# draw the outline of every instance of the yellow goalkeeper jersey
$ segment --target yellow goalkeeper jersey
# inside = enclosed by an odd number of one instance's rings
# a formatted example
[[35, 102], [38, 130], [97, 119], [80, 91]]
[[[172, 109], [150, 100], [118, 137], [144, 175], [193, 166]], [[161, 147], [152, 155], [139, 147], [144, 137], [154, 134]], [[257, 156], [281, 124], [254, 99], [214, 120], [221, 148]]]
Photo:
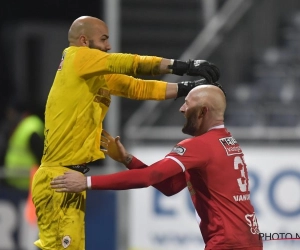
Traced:
[[45, 140], [44, 151], [41, 166], [66, 166], [91, 162], [106, 156], [100, 150], [100, 140], [102, 128], [102, 124], [109, 107], [112, 95], [120, 96], [140, 100], [161, 100], [165, 99], [166, 87], [167, 83], [162, 81], [148, 80], [144, 80], [132, 77], [131, 75], [154, 75], [159, 74], [159, 66], [162, 58], [158, 57], [142, 56], [130, 54], [112, 53], [108, 53], [98, 50], [85, 47], [71, 47], [66, 48], [63, 52], [63, 56], [47, 99], [45, 114]]

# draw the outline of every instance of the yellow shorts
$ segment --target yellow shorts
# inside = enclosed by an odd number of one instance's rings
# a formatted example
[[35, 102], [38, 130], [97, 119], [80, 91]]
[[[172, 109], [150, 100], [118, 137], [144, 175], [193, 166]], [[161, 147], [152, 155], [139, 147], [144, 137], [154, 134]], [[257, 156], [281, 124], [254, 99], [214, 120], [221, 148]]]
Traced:
[[70, 169], [62, 167], [40, 167], [34, 176], [32, 186], [32, 197], [36, 210], [39, 232], [39, 240], [33, 243], [42, 250], [85, 250], [85, 215], [86, 193], [85, 191], [81, 193], [56, 193], [50, 186], [50, 181], [55, 177], [62, 174], [67, 171], [71, 171]]

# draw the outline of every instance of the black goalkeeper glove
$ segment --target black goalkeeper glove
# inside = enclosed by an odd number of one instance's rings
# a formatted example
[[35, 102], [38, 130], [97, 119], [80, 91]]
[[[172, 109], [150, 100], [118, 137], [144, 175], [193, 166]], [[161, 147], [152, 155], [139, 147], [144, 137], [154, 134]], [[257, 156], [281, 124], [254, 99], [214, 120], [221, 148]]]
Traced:
[[219, 87], [223, 92], [226, 98], [226, 93], [222, 86], [222, 85], [217, 82], [212, 83], [206, 82], [208, 81], [204, 79], [200, 79], [200, 80], [191, 81], [187, 81], [179, 82], [178, 85], [178, 90], [176, 99], [180, 97], [187, 96], [187, 95], [190, 91], [192, 89], [197, 86], [202, 85], [213, 85]]
[[218, 67], [212, 63], [209, 62], [205, 60], [191, 60], [184, 62], [185, 61], [175, 60], [174, 61], [173, 65], [169, 65], [168, 68], [172, 70], [172, 74], [181, 75], [186, 74], [190, 76], [200, 76], [204, 78], [210, 83], [216, 82], [219, 80], [220, 76], [220, 71]]

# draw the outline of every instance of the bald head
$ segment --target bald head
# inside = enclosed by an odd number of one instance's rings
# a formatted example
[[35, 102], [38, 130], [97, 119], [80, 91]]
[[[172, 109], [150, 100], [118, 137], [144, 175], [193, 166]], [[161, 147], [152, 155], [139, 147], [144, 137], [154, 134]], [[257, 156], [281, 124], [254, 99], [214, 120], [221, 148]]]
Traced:
[[184, 134], [185, 133], [194, 136], [200, 135], [205, 133], [212, 127], [220, 125], [224, 123], [224, 115], [226, 107], [226, 101], [224, 93], [219, 87], [212, 85], [201, 85], [192, 89], [186, 97], [185, 102], [179, 110], [185, 115], [187, 121], [182, 130]]
[[[204, 106], [208, 107], [209, 110], [214, 118], [223, 120], [226, 107], [226, 101], [225, 96], [223, 92], [219, 87], [212, 85], [200, 85], [202, 86], [198, 86], [191, 90], [189, 94], [192, 101], [198, 106]], [[189, 98], [188, 95], [187, 98]]]
[[[101, 20], [97, 18], [89, 16], [81, 16], [74, 21], [70, 27], [68, 35], [68, 39], [70, 46], [84, 46], [94, 48], [94, 47], [101, 50], [106, 51], [110, 49], [108, 41], [106, 47], [100, 44], [101, 40], [108, 40], [109, 37], [107, 25]], [[100, 45], [95, 46], [98, 42]], [[92, 45], [90, 44], [92, 40]]]

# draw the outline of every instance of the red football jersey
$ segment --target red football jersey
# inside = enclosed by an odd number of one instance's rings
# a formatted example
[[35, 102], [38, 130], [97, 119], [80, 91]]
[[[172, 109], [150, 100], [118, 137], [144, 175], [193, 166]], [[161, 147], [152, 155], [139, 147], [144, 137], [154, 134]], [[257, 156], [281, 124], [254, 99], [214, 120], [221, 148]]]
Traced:
[[259, 231], [254, 209], [250, 201], [249, 182], [247, 168], [242, 150], [237, 142], [225, 128], [213, 129], [202, 135], [185, 140], [176, 145], [171, 152], [165, 157], [175, 161], [181, 166], [185, 174], [185, 180], [197, 213], [201, 219], [200, 228], [207, 249], [231, 249], [236, 247], [243, 248], [249, 247], [262, 246], [262, 242], [259, 238]]

